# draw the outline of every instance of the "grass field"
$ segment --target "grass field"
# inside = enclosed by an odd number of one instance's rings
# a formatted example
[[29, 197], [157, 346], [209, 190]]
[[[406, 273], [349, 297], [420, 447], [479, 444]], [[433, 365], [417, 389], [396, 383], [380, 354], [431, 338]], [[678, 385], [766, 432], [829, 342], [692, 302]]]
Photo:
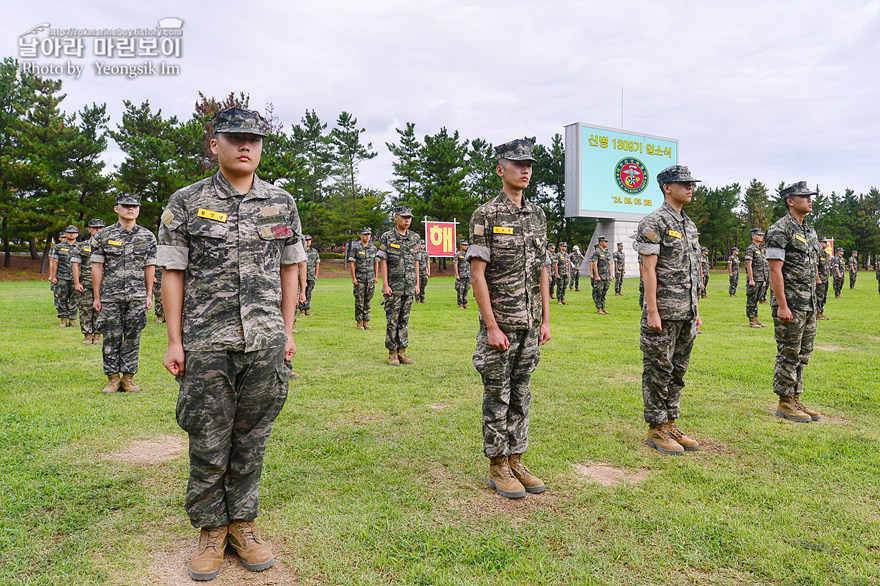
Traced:
[[[624, 298], [608, 296], [608, 316], [596, 316], [587, 284], [563, 306], [552, 304], [551, 335], [534, 378], [529, 465], [549, 486], [546, 493], [511, 502], [487, 490], [480, 438], [481, 384], [471, 362], [477, 325], [476, 310], [457, 310], [452, 278], [430, 279], [427, 304], [414, 306], [410, 330], [412, 366], [387, 367], [384, 346], [384, 315], [374, 298], [373, 332], [355, 330], [350, 285], [345, 279], [319, 280], [313, 298], [313, 315], [299, 320], [294, 368], [299, 374], [270, 440], [262, 483], [260, 525], [275, 547], [277, 566], [259, 575], [245, 572], [231, 553], [214, 584], [828, 584], [867, 585], [880, 583], [880, 300], [873, 274], [862, 273], [857, 288], [829, 301], [806, 377], [805, 402], [823, 412], [822, 422], [800, 425], [774, 417], [775, 399], [770, 390], [775, 350], [769, 306], [760, 305], [760, 318], [771, 328], [747, 329], [744, 279], [739, 299], [728, 299], [726, 275], [713, 275], [702, 309], [705, 334], [698, 337], [683, 395], [681, 427], [701, 441], [703, 450], [680, 457], [662, 456], [645, 447], [640, 385], [641, 357], [638, 346], [637, 280], [626, 280]], [[104, 396], [99, 346], [82, 346], [78, 329], [57, 329], [47, 283], [0, 283], [0, 522], [0, 584], [186, 584], [186, 563], [196, 535], [182, 509], [187, 469], [186, 438], [174, 421], [177, 383], [163, 370], [164, 328], [150, 320], [141, 345], [141, 394]]]

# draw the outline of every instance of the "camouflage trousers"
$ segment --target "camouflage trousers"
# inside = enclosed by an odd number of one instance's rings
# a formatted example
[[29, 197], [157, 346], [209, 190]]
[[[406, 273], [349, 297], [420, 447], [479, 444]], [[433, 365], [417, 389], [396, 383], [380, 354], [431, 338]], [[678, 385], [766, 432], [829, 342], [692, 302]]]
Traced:
[[358, 284], [353, 286], [353, 292], [355, 304], [355, 319], [359, 322], [370, 321], [371, 301], [373, 297], [375, 289], [375, 284], [374, 279], [366, 276], [363, 277], [357, 276]]
[[780, 321], [777, 316], [777, 308], [773, 308], [774, 328], [778, 351], [775, 366], [773, 380], [773, 392], [784, 397], [788, 397], [803, 391], [803, 369], [808, 363], [813, 350], [813, 345], [817, 330], [816, 312], [811, 310], [792, 310], [793, 320], [787, 323]]
[[747, 282], [747, 291], [746, 316], [750, 318], [754, 317], [758, 317], [758, 305], [768, 285], [766, 281], [755, 281], [755, 285], [749, 285]]
[[551, 296], [554, 295], [555, 290], [557, 283], [557, 279], [554, 277], [550, 277], [549, 282], [549, 293]]
[[77, 293], [75, 289], [73, 280], [64, 280], [58, 279], [53, 291], [54, 293], [54, 302], [58, 318], [65, 319], [77, 319], [77, 302], [76, 297]]
[[457, 299], [458, 305], [466, 305], [468, 301], [468, 295], [470, 288], [470, 277], [463, 277], [455, 281], [455, 288], [457, 292]]
[[146, 301], [142, 299], [125, 302], [112, 302], [102, 303], [102, 310], [97, 313], [96, 326], [99, 332], [103, 334], [103, 369], [105, 374], [134, 374], [138, 372], [139, 347], [141, 334], [146, 325]]
[[622, 288], [624, 276], [625, 272], [615, 272], [615, 281], [614, 285], [615, 293], [622, 293]]
[[83, 292], [77, 292], [77, 303], [80, 314], [80, 324], [81, 332], [85, 335], [89, 335], [99, 333], [96, 326], [97, 314], [93, 307], [94, 294], [91, 286], [86, 287], [84, 286]]
[[414, 299], [413, 295], [391, 295], [385, 297], [384, 307], [386, 312], [386, 332], [385, 347], [390, 350], [405, 348], [409, 347], [408, 336], [408, 325], [410, 314]]
[[850, 289], [853, 289], [855, 285], [857, 279], [858, 273], [856, 272], [850, 272], [849, 275], [849, 281]]
[[558, 279], [557, 299], [564, 302], [569, 279], [569, 275], [561, 275]]
[[578, 267], [573, 270], [570, 282], [569, 289], [579, 289], [579, 284], [580, 272]]
[[526, 330], [517, 330], [506, 332], [510, 344], [507, 350], [499, 351], [488, 345], [488, 330], [482, 324], [477, 335], [473, 362], [482, 379], [484, 387], [482, 414], [483, 452], [487, 458], [524, 453], [528, 447], [529, 410], [531, 401], [530, 378], [540, 360], [539, 338], [540, 328], [536, 327]]
[[709, 277], [708, 273], [703, 274], [701, 289], [700, 294], [702, 299], [703, 298], [707, 297], [707, 287], [709, 279]]
[[153, 297], [154, 313], [157, 318], [164, 317], [164, 307], [162, 303], [161, 290], [161, 281], [154, 284], [153, 293]]
[[821, 284], [817, 284], [816, 288], [817, 310], [818, 313], [824, 313], [824, 308], [827, 301], [827, 296], [829, 285], [827, 277], [823, 277], [823, 281]]
[[644, 308], [644, 284], [642, 279], [640, 275], [639, 286], [639, 306], [640, 308]]
[[729, 278], [729, 295], [735, 295], [737, 291], [739, 280], [739, 271], [733, 271]]
[[670, 419], [678, 419], [681, 399], [681, 391], [685, 385], [684, 376], [687, 370], [691, 353], [696, 336], [696, 320], [663, 320], [661, 333], [651, 330], [647, 324], [647, 318], [643, 314], [640, 331], [640, 347], [643, 354], [643, 365], [642, 386], [645, 422], [661, 424]]
[[594, 280], [592, 294], [596, 308], [604, 308], [606, 303], [606, 297], [610, 284], [608, 279], [599, 280]]
[[839, 297], [842, 291], [844, 283], [844, 277], [836, 277], [836, 275], [833, 279], [833, 288], [835, 296]]
[[419, 293], [414, 298], [419, 301], [425, 301], [425, 290], [429, 279], [426, 271], [424, 272], [420, 272], [420, 289]]
[[305, 291], [306, 301], [298, 304], [298, 310], [311, 310], [311, 303], [312, 293], [315, 286], [315, 280], [313, 279], [311, 280], [307, 280], [307, 283]]
[[177, 423], [189, 434], [190, 470], [184, 505], [193, 526], [197, 528], [224, 526], [235, 520], [253, 520], [258, 516], [259, 486], [265, 450], [274, 421], [282, 409], [287, 397], [291, 366], [284, 359], [284, 347], [252, 351], [186, 351], [184, 373], [176, 377], [180, 387], [176, 410]]

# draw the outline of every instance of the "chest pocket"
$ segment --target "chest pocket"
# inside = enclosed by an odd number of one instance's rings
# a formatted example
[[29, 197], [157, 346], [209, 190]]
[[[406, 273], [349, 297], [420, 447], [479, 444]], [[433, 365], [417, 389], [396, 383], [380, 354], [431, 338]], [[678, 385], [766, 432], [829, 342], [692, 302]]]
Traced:
[[107, 243], [104, 247], [104, 254], [111, 256], [117, 256], [123, 254], [125, 248], [125, 244], [113, 244]]
[[197, 217], [188, 223], [188, 230], [191, 236], [206, 238], [217, 239], [226, 238], [229, 229], [226, 223]]

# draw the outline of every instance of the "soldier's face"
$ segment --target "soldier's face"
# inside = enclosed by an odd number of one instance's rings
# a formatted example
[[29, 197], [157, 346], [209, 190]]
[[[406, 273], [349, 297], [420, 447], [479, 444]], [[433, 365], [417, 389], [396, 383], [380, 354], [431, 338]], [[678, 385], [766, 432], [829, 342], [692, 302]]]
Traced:
[[607, 241], [600, 241], [599, 245], [602, 250], [606, 250], [608, 248], [608, 244]]
[[811, 196], [797, 196], [789, 198], [791, 202], [791, 210], [803, 214], [811, 212], [813, 205]]
[[394, 215], [396, 223], [398, 229], [402, 231], [406, 230], [410, 227], [412, 220], [412, 216], [408, 216]]
[[496, 172], [502, 179], [504, 185], [511, 189], [518, 191], [523, 190], [528, 187], [532, 174], [532, 161], [515, 161], [504, 158], [496, 168]]
[[360, 234], [360, 239], [361, 243], [365, 246], [369, 243], [371, 239], [371, 235], [369, 234], [362, 234], [361, 236]]
[[92, 236], [96, 235], [99, 230], [100, 232], [100, 228], [94, 227], [89, 227], [88, 230], [91, 236]]
[[680, 205], [692, 201], [694, 184], [685, 182], [672, 182], [664, 185], [664, 192], [673, 199], [673, 201]]
[[763, 235], [756, 234], [752, 236], [753, 240], [756, 244], [760, 244], [763, 243], [764, 239]]
[[262, 150], [262, 138], [258, 135], [242, 133], [218, 133], [211, 141], [211, 152], [217, 156], [219, 165], [224, 172], [237, 176], [248, 176], [253, 174], [260, 162]]
[[141, 207], [137, 205], [117, 204], [114, 208], [114, 210], [118, 215], [120, 219], [124, 219], [131, 220], [137, 219]]

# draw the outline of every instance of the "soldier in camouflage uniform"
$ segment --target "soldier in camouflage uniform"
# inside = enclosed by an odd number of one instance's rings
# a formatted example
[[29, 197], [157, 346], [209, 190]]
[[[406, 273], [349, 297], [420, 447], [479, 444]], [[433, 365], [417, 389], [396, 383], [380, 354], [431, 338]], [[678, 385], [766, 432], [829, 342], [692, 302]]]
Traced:
[[92, 280], [91, 254], [94, 246], [94, 236], [106, 225], [102, 219], [93, 219], [89, 221], [87, 228], [91, 237], [76, 244], [72, 258], [72, 270], [74, 278], [74, 286], [77, 293], [77, 303], [80, 313], [80, 326], [84, 337], [83, 345], [102, 343], [96, 325], [96, 313], [93, 306], [94, 296]]
[[408, 334], [408, 324], [414, 297], [419, 291], [419, 262], [417, 258], [421, 241], [418, 235], [409, 229], [412, 219], [412, 208], [408, 206], [399, 206], [395, 209], [394, 218], [397, 226], [381, 235], [377, 255], [380, 260], [380, 268], [383, 284], [384, 303], [386, 314], [386, 335], [385, 346], [389, 351], [389, 365], [411, 364], [415, 361], [406, 355], [406, 350], [409, 345]]
[[559, 251], [557, 255], [555, 268], [557, 275], [557, 304], [566, 305], [565, 296], [571, 274], [569, 255], [567, 251], [567, 242], [561, 242], [559, 246]]
[[853, 250], [850, 258], [848, 264], [849, 274], [849, 278], [850, 290], [854, 289], [856, 281], [858, 274], [858, 251]]
[[584, 257], [580, 250], [578, 245], [574, 245], [573, 250], [570, 256], [571, 270], [571, 279], [569, 287], [569, 290], [573, 289], [577, 292], [579, 292], [579, 281], [581, 265], [584, 259]]
[[274, 421], [287, 399], [292, 357], [297, 352], [292, 333], [297, 303], [297, 280], [303, 289], [298, 301], [304, 301], [305, 279], [299, 268], [305, 261], [300, 220], [293, 196], [256, 176], [255, 171], [260, 161], [267, 124], [257, 112], [234, 108], [217, 112], [211, 121], [214, 132], [210, 148], [219, 161], [219, 172], [172, 194], [160, 221], [158, 258], [164, 268], [163, 293], [168, 333], [168, 348], [163, 364], [181, 384], [176, 413], [178, 423], [189, 435], [190, 471], [184, 506], [193, 526], [201, 530], [198, 545], [190, 561], [190, 576], [198, 581], [212, 579], [219, 571], [227, 542], [235, 548], [244, 566], [251, 571], [265, 570], [275, 562], [269, 543], [256, 531], [254, 520], [258, 515], [259, 485], [265, 450]]
[[595, 250], [590, 259], [591, 269], [591, 273], [593, 277], [593, 298], [598, 314], [608, 315], [608, 313], [605, 309], [607, 291], [610, 285], [611, 277], [611, 264], [612, 256], [608, 252], [608, 243], [605, 236], [598, 237], [598, 244], [599, 248]]
[[473, 362], [482, 379], [484, 389], [482, 413], [483, 452], [490, 461], [488, 485], [506, 498], [523, 498], [527, 493], [539, 493], [545, 490], [545, 483], [529, 471], [521, 459], [528, 446], [529, 409], [531, 400], [530, 378], [540, 359], [539, 346], [550, 340], [549, 317], [549, 258], [547, 252], [546, 216], [540, 208], [524, 198], [523, 191], [529, 184], [532, 173], [533, 145], [526, 140], [518, 139], [496, 147], [499, 161], [495, 171], [502, 179], [502, 192], [476, 209], [470, 220], [470, 246], [467, 257], [471, 263], [475, 298], [479, 307], [479, 328]]
[[349, 251], [348, 259], [353, 286], [353, 291], [355, 302], [355, 316], [357, 329], [372, 329], [370, 325], [370, 307], [378, 277], [379, 262], [377, 258], [377, 247], [371, 243], [372, 230], [368, 226], [360, 230], [360, 240], [352, 244]]
[[710, 266], [709, 259], [709, 249], [704, 246], [701, 249], [701, 283], [700, 298], [707, 298], [707, 288], [709, 277], [709, 270]]
[[556, 246], [552, 243], [548, 243], [548, 252], [551, 264], [550, 268], [549, 283], [549, 297], [552, 299], [556, 299], [556, 294], [555, 294], [557, 282], [558, 280], [556, 274], [555, 265], [557, 261], [556, 256]]
[[744, 259], [747, 271], [747, 292], [746, 315], [749, 320], [749, 327], [756, 328], [767, 327], [758, 321], [758, 306], [763, 290], [768, 286], [769, 272], [765, 273], [765, 256], [762, 245], [764, 238], [764, 233], [759, 229], [752, 229], [750, 233], [752, 241], [745, 252]]
[[818, 256], [818, 277], [816, 290], [817, 306], [817, 320], [828, 320], [829, 318], [824, 315], [824, 310], [827, 299], [827, 295], [829, 287], [831, 259], [829, 257], [824, 246], [829, 240], [824, 237], [820, 240], [820, 244], [821, 251]]
[[415, 302], [425, 304], [425, 291], [430, 275], [430, 260], [425, 248], [425, 244], [423, 241], [420, 245], [420, 251], [418, 256], [420, 276], [420, 285], [419, 292], [416, 296]]
[[875, 255], [874, 263], [875, 267], [875, 274], [878, 281], [878, 293], [880, 293], [880, 258], [878, 258], [878, 255]]
[[162, 271], [161, 267], [157, 267], [155, 272], [153, 296], [154, 298], [154, 312], [156, 316], [156, 323], [165, 323], [164, 312], [164, 307], [161, 300]]
[[140, 209], [140, 199], [135, 195], [123, 193], [117, 195], [114, 210], [118, 215], [118, 222], [101, 230], [94, 236], [91, 255], [93, 291], [93, 306], [96, 312], [96, 327], [103, 335], [103, 369], [109, 380], [102, 393], [113, 393], [118, 391], [137, 392], [141, 390], [134, 380], [138, 367], [140, 336], [146, 325], [146, 314], [152, 305], [152, 294], [156, 257], [156, 238], [150, 231], [136, 224]]
[[699, 312], [700, 268], [701, 257], [696, 225], [682, 210], [683, 203], [691, 202], [695, 180], [686, 166], [674, 165], [656, 175], [665, 199], [663, 205], [639, 222], [636, 240], [638, 251], [641, 257], [645, 296], [640, 329], [644, 368], [642, 382], [645, 421], [650, 425], [646, 444], [662, 453], [680, 455], [699, 448], [698, 442], [682, 433], [675, 424], [680, 412], [681, 391], [685, 385], [684, 379], [697, 331], [702, 323]]
[[298, 304], [298, 309], [304, 316], [311, 316], [311, 299], [316, 280], [320, 271], [321, 258], [317, 250], [311, 247], [311, 237], [308, 235], [304, 235], [306, 253], [307, 257], [306, 264], [306, 278], [305, 301]]
[[845, 269], [844, 252], [843, 248], [838, 248], [831, 262], [831, 272], [833, 279], [833, 287], [835, 295], [835, 298], [840, 298], [844, 282]]
[[803, 371], [812, 353], [816, 330], [816, 288], [818, 273], [818, 259], [821, 249], [815, 230], [804, 219], [812, 210], [812, 197], [818, 193], [809, 189], [805, 180], [782, 188], [781, 197], [788, 207], [788, 214], [772, 225], [767, 232], [767, 255], [770, 265], [770, 277], [772, 289], [771, 302], [778, 351], [773, 378], [773, 391], [780, 397], [776, 415], [793, 421], [808, 422], [820, 419], [820, 414], [804, 405], [799, 398], [804, 389]]
[[731, 249], [731, 254], [728, 259], [729, 289], [729, 297], [737, 297], [736, 293], [739, 280], [739, 267], [740, 261], [738, 255], [739, 250], [736, 246]]
[[468, 294], [470, 290], [470, 264], [466, 259], [468, 244], [467, 240], [463, 239], [459, 241], [459, 249], [453, 259], [454, 272], [456, 281], [455, 286], [457, 293], [457, 299], [459, 308], [464, 309], [468, 309], [467, 303], [468, 301]]
[[623, 248], [625, 247], [621, 241], [617, 245], [617, 250], [613, 255], [615, 286], [615, 296], [622, 296], [622, 286], [625, 273], [626, 263], [626, 256]]
[[61, 321], [58, 327], [68, 327], [76, 325], [75, 321], [77, 317], [76, 290], [74, 284], [71, 260], [73, 256], [79, 231], [75, 226], [70, 225], [65, 230], [63, 239], [49, 251], [50, 265], [50, 272], [49, 279], [54, 285], [53, 290], [57, 314]]

